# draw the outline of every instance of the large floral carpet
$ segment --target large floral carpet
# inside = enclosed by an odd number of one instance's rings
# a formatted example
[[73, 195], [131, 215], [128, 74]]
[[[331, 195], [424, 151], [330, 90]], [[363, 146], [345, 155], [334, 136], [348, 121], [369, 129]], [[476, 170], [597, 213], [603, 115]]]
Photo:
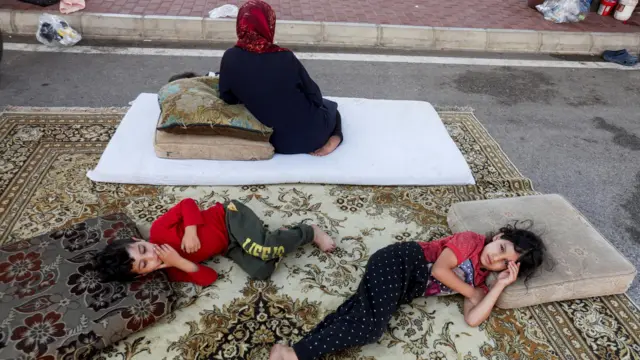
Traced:
[[[223, 187], [162, 187], [93, 183], [85, 176], [87, 170], [94, 167], [125, 109], [57, 109], [9, 108], [0, 118], [0, 244], [10, 243], [101, 214], [125, 211], [143, 228], [174, 203], [185, 197], [195, 197], [203, 207], [232, 197], [247, 203], [273, 227], [304, 221], [316, 223], [328, 230], [338, 240], [339, 248], [333, 255], [325, 255], [310, 245], [287, 257], [270, 282], [248, 281], [242, 271], [225, 259], [215, 259], [210, 264], [224, 276], [209, 288], [177, 287], [183, 295], [183, 307], [173, 315], [109, 348], [100, 355], [100, 359], [266, 359], [272, 343], [295, 341], [355, 290], [370, 255], [379, 248], [398, 241], [432, 240], [447, 235], [446, 213], [451, 204], [460, 201], [535, 194], [531, 182], [519, 172], [470, 111], [440, 111], [441, 116], [453, 138], [463, 152], [477, 180], [476, 186], [403, 187], [371, 187], [290, 185]], [[640, 359], [640, 312], [625, 295], [549, 304], [516, 310], [497, 311], [479, 328], [467, 328], [461, 315], [462, 298], [454, 297], [421, 299], [401, 309], [378, 344], [333, 355], [328, 358], [354, 360], [377, 359]]]

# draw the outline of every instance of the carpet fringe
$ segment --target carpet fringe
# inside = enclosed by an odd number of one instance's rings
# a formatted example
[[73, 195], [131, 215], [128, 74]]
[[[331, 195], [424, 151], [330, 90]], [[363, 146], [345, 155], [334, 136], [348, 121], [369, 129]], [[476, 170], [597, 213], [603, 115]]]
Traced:
[[640, 310], [640, 306], [634, 301], [628, 293], [628, 291], [621, 295], [624, 296], [630, 301], [630, 303], [634, 305], [637, 310]]
[[472, 113], [475, 111], [473, 107], [467, 106], [455, 106], [437, 105], [433, 105], [437, 112], [463, 112]]
[[0, 115], [8, 113], [12, 113], [16, 114], [21, 113], [88, 113], [94, 114], [99, 113], [110, 113], [114, 114], [127, 112], [130, 107], [103, 107], [99, 108], [83, 107], [41, 107], [19, 106], [7, 106], [3, 109], [0, 109]]

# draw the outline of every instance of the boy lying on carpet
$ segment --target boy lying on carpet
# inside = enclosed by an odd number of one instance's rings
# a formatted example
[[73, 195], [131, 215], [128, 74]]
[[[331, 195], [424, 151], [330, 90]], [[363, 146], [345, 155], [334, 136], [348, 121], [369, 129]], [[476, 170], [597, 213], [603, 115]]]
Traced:
[[301, 224], [290, 229], [282, 229], [271, 232], [267, 231], [262, 222], [251, 209], [236, 200], [225, 204], [218, 203], [202, 212], [194, 200], [186, 198], [152, 223], [149, 241], [135, 239], [115, 240], [94, 257], [95, 266], [104, 281], [129, 281], [138, 276], [165, 268], [171, 281], [190, 282], [206, 287], [216, 281], [218, 274], [212, 268], [198, 264], [222, 253], [235, 262], [253, 278], [263, 280], [269, 278], [276, 268], [279, 261], [283, 256], [312, 241], [322, 250], [326, 252], [334, 251], [336, 245], [334, 240], [317, 226]]
[[[457, 293], [464, 295], [464, 319], [471, 326], [477, 326], [487, 319], [499, 296], [503, 290], [520, 276], [525, 276], [525, 283], [542, 263], [546, 249], [540, 238], [530, 231], [517, 228], [517, 224], [501, 228], [497, 235], [485, 236], [471, 232], [458, 233], [440, 240], [431, 242], [404, 242], [391, 245], [378, 251], [371, 256], [357, 292], [328, 316], [300, 341], [291, 347], [278, 344], [271, 349], [270, 360], [304, 360], [317, 359], [326, 354], [375, 342], [382, 336], [393, 314], [401, 304], [405, 304], [420, 296], [433, 296]], [[497, 282], [489, 290], [484, 283], [490, 272], [500, 272]]]

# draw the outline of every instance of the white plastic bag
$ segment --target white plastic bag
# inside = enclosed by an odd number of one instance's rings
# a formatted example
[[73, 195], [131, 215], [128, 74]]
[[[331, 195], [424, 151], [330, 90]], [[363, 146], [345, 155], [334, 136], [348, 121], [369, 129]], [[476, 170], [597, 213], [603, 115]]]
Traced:
[[85, 8], [85, 0], [62, 0], [60, 3], [60, 12], [64, 14], [68, 14], [82, 10]]
[[50, 46], [72, 46], [79, 42], [82, 38], [80, 34], [71, 27], [68, 23], [58, 16], [47, 14], [46, 13], [40, 16], [38, 29], [36, 35], [37, 40], [43, 44]]
[[577, 22], [584, 20], [589, 12], [591, 0], [546, 0], [544, 3], [536, 6], [537, 10], [544, 15], [545, 20], [551, 21], [556, 23]]
[[214, 9], [209, 12], [209, 17], [212, 18], [220, 18], [229, 17], [233, 18], [237, 17], [239, 10], [238, 6], [228, 4]]

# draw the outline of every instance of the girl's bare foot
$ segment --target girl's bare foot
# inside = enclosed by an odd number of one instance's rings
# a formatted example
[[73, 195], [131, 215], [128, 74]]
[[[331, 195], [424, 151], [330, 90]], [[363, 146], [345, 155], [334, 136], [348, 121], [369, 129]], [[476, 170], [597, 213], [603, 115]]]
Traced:
[[277, 344], [273, 346], [273, 347], [270, 353], [269, 360], [298, 360], [294, 350], [290, 347], [281, 344]]
[[340, 144], [341, 140], [339, 136], [332, 135], [328, 140], [326, 144], [319, 149], [311, 153], [311, 155], [318, 156], [325, 156], [333, 152]]
[[327, 252], [331, 252], [336, 249], [336, 244], [334, 240], [325, 232], [316, 225], [311, 225], [314, 231], [314, 237], [313, 241], [322, 251]]

